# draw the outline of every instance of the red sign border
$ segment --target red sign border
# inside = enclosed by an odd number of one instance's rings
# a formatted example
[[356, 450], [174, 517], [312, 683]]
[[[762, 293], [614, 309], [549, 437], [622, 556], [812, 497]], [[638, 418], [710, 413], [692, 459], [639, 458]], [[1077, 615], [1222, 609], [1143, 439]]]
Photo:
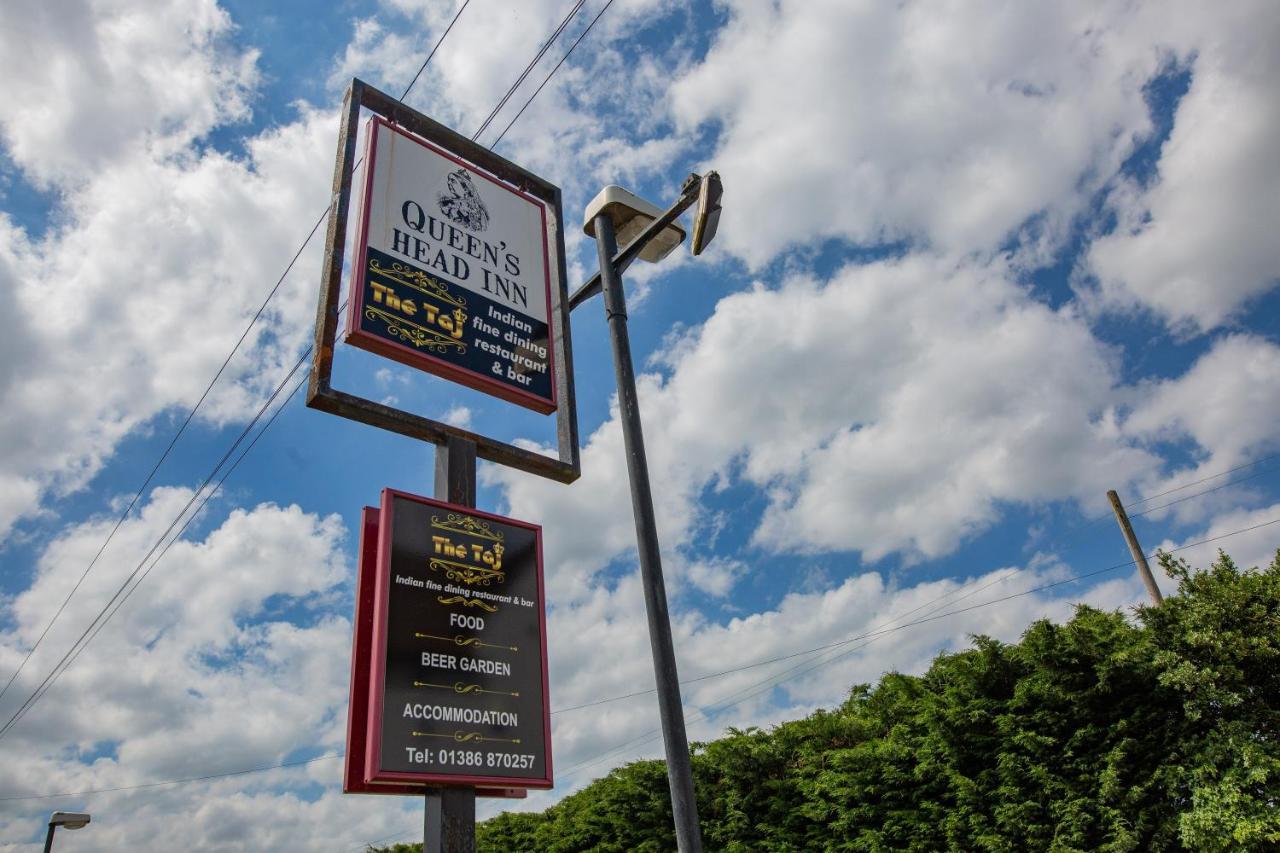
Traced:
[[[371, 665], [364, 777], [364, 784], [393, 783], [442, 784], [487, 787], [554, 788], [552, 758], [542, 545], [542, 527], [538, 525], [389, 488], [383, 488], [378, 514], [378, 537]], [[530, 530], [535, 533], [537, 604], [538, 609], [541, 659], [545, 774], [543, 778], [429, 773], [383, 770], [380, 765], [381, 743], [381, 722], [384, 712], [386, 641], [390, 580], [392, 502], [396, 497], [458, 513], [466, 514]]]
[[[357, 242], [355, 247], [358, 263], [351, 268], [347, 324], [342, 341], [371, 352], [544, 414], [554, 413], [558, 407], [552, 315], [551, 277], [546, 208], [542, 201], [508, 185], [476, 165], [375, 115], [369, 119], [365, 144], [365, 173], [358, 207]], [[473, 172], [496, 186], [537, 206], [541, 220], [546, 319], [548, 331], [547, 358], [551, 395], [548, 399], [495, 380], [486, 374], [449, 363], [437, 357], [369, 333], [360, 328], [359, 318], [364, 309], [363, 278], [366, 272], [369, 218], [377, 153], [377, 129], [379, 125]]]
[[[346, 747], [343, 774], [343, 792], [355, 794], [405, 795], [423, 796], [432, 790], [429, 786], [401, 784], [371, 784], [364, 781], [368, 731], [371, 661], [378, 545], [379, 509], [365, 506], [362, 511], [355, 595], [356, 603], [353, 634]], [[523, 788], [507, 787], [477, 787], [476, 796], [495, 798], [526, 798], [528, 792]]]

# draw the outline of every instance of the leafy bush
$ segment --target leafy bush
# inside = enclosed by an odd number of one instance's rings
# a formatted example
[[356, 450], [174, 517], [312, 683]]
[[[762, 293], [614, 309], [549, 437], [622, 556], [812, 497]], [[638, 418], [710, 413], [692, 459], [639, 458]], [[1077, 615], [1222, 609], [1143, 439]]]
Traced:
[[[1225, 553], [1205, 572], [1193, 572], [1184, 561], [1162, 555], [1159, 562], [1180, 587], [1161, 607], [1138, 607], [1136, 621], [1081, 605], [1065, 626], [1038, 620], [1015, 645], [975, 636], [973, 649], [939, 656], [921, 677], [890, 673], [875, 687], [856, 685], [842, 706], [766, 730], [731, 730], [720, 740], [695, 746], [694, 771], [703, 836], [707, 850], [738, 851], [1147, 851], [1280, 850], [1280, 557], [1279, 553], [1265, 571], [1240, 571]], [[664, 763], [644, 760], [615, 770], [542, 813], [507, 813], [478, 826], [480, 851], [670, 851], [675, 849]]]

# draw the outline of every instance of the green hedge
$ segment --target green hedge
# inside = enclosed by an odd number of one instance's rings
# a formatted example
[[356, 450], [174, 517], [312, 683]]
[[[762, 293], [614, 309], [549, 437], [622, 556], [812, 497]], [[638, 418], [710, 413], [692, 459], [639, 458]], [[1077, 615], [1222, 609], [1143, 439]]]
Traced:
[[[875, 688], [856, 686], [842, 706], [766, 730], [747, 729], [695, 748], [694, 769], [701, 823], [707, 850], [740, 851], [1221, 851], [1280, 850], [1280, 552], [1265, 571], [1241, 572], [1225, 554], [1205, 572], [1193, 572], [1184, 562], [1164, 557], [1160, 563], [1180, 588], [1160, 608], [1140, 607], [1135, 618], [1082, 606], [1065, 626], [1039, 620], [1012, 646], [979, 635], [970, 650], [938, 657], [922, 677], [888, 673]], [[618, 769], [541, 813], [506, 813], [477, 827], [480, 851], [674, 851], [664, 763], [644, 760]]]

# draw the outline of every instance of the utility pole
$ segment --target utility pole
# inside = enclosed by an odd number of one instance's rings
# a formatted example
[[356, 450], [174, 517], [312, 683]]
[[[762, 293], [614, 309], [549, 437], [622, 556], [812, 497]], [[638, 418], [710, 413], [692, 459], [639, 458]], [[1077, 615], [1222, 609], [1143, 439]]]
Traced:
[[[476, 850], [475, 837], [475, 789], [467, 787], [444, 787], [428, 790], [425, 796], [424, 853], [472, 853]], [[477, 447], [475, 442], [449, 435], [446, 442], [436, 445], [434, 491], [435, 498], [463, 507], [476, 508], [476, 485]]]
[[1109, 490], [1107, 494], [1118, 522], [1138, 569], [1140, 575], [1154, 604], [1159, 606], [1163, 601], [1163, 597], [1157, 585], [1144, 553], [1138, 541], [1116, 490]]

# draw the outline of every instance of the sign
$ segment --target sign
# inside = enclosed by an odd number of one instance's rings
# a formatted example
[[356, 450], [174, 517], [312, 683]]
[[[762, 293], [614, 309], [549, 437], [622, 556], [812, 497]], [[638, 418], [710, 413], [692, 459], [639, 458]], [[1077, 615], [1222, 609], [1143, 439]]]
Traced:
[[[581, 477], [580, 454], [572, 365], [572, 340], [566, 280], [562, 194], [557, 186], [355, 78], [344, 96], [312, 354], [312, 372], [305, 397], [308, 407], [437, 445], [457, 438], [475, 444], [477, 458], [569, 484]], [[392, 405], [393, 399], [370, 399], [354, 389], [334, 387], [334, 358], [340, 336], [403, 361], [459, 379], [544, 412], [554, 407], [556, 454], [551, 457], [520, 442], [511, 443]], [[421, 172], [394, 183], [390, 179], [404, 169], [404, 157], [420, 159], [445, 173], [433, 183]], [[377, 251], [392, 259], [386, 276], [370, 267]], [[461, 177], [479, 200], [478, 206], [449, 202], [467, 195]], [[520, 216], [523, 210], [528, 239], [516, 240]], [[542, 342], [548, 317], [550, 328], [544, 371]], [[490, 312], [480, 299], [512, 307]], [[486, 226], [481, 232], [464, 227], [455, 218]], [[453, 311], [460, 308], [468, 315], [461, 324]], [[466, 307], [438, 298], [442, 292]], [[361, 118], [366, 112], [376, 117], [372, 124]], [[548, 288], [551, 312], [544, 316]], [[422, 233], [416, 231], [422, 209]]]
[[[386, 488], [378, 515], [376, 560], [363, 779], [363, 785], [450, 784], [484, 787], [550, 788], [552, 781], [540, 527]], [[360, 746], [352, 739], [348, 752]]]
[[[422, 796], [428, 789], [421, 785], [399, 784], [372, 785], [365, 782], [364, 772], [367, 747], [375, 604], [377, 569], [379, 509], [367, 507], [362, 510], [356, 586], [356, 606], [354, 623], [346, 748], [344, 758], [343, 793], [407, 795]], [[528, 793], [522, 788], [476, 788], [476, 795], [481, 797], [524, 798]]]
[[518, 190], [458, 156], [376, 116], [369, 120], [364, 159], [365, 177], [358, 205], [357, 249], [345, 340], [349, 343], [546, 414], [557, 408], [551, 336], [551, 273], [547, 213], [543, 201]]

